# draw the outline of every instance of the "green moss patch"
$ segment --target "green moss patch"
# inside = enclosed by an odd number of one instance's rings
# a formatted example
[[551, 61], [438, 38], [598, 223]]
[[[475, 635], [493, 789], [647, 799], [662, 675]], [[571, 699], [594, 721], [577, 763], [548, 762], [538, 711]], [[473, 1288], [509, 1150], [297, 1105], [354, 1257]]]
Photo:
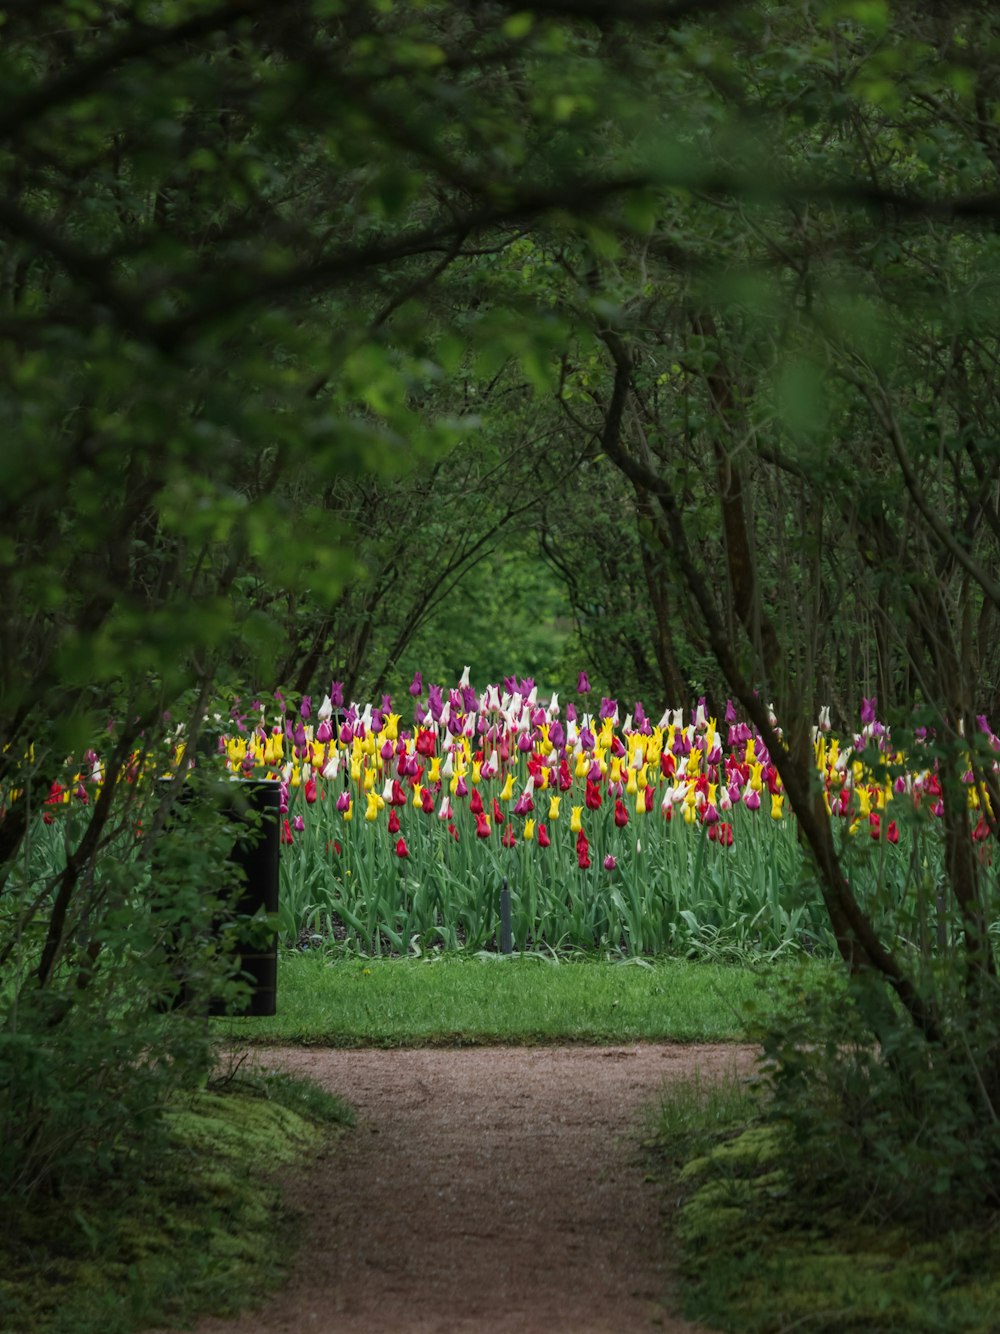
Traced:
[[815, 1202], [808, 1206], [791, 1194], [787, 1175], [782, 1169], [782, 1144], [777, 1130], [755, 1126], [688, 1164], [680, 1175], [693, 1190], [681, 1212], [678, 1229], [687, 1294], [686, 1313], [720, 1329], [745, 1334], [773, 1334], [790, 1328], [818, 1334], [889, 1330], [901, 1334], [993, 1334], [1000, 1325], [1000, 1230], [989, 1226], [952, 1232], [929, 1240], [899, 1228], [879, 1227], [865, 1221], [863, 1199], [853, 1217], [842, 1211], [827, 1211]]
[[[316, 1121], [349, 1120], [349, 1112], [334, 1099], [319, 1099], [284, 1076], [236, 1092], [199, 1094], [168, 1113], [170, 1147], [153, 1163], [127, 1180], [109, 1183], [89, 1199], [37, 1202], [10, 1210], [0, 1235], [0, 1328], [7, 1334], [124, 1334], [154, 1323], [181, 1323], [203, 1312], [225, 1314], [260, 1301], [283, 1278], [295, 1246], [298, 1222], [281, 1203], [279, 1174], [312, 1152], [328, 1134]], [[287, 1103], [312, 1103], [308, 1117]]]

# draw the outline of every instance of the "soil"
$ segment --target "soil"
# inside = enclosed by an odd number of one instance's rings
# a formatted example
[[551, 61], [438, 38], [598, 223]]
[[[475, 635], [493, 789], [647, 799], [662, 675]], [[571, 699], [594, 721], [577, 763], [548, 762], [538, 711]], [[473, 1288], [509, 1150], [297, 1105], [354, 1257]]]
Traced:
[[381, 1050], [269, 1049], [255, 1053], [258, 1063], [307, 1076], [346, 1098], [356, 1108], [358, 1127], [328, 1153], [287, 1183], [290, 1202], [306, 1214], [306, 1235], [291, 1282], [262, 1309], [229, 1319], [207, 1318], [197, 1325], [199, 1334], [478, 1334], [609, 1334], [654, 1329], [666, 1334], [696, 1334], [700, 1328], [673, 1313], [667, 1225], [672, 1202], [664, 1186], [650, 1179], [640, 1143], [647, 1131], [644, 1117], [664, 1085], [673, 1079], [752, 1071], [754, 1054], [748, 1047], [643, 1044], [632, 1046]]

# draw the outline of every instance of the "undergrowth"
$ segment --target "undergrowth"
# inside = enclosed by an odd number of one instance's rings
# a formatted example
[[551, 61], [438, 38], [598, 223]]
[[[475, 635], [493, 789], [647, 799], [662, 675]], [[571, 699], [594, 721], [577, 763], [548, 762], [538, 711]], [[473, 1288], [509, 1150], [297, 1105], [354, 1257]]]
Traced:
[[317, 1087], [287, 1075], [235, 1074], [177, 1103], [168, 1113], [168, 1148], [138, 1176], [110, 1179], [81, 1197], [7, 1199], [0, 1228], [0, 1328], [7, 1334], [127, 1334], [155, 1323], [180, 1324], [203, 1312], [226, 1314], [258, 1301], [281, 1282], [295, 1246], [297, 1221], [280, 1202], [279, 1173], [311, 1150], [336, 1125], [350, 1124], [350, 1109]]

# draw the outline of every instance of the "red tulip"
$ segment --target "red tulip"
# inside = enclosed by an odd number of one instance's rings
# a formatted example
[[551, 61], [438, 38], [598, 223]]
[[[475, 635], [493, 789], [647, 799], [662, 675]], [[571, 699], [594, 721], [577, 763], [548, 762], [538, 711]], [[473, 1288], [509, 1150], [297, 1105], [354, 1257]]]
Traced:
[[408, 858], [410, 854], [404, 838], [400, 837], [397, 841], [395, 847], [395, 853], [398, 858]]

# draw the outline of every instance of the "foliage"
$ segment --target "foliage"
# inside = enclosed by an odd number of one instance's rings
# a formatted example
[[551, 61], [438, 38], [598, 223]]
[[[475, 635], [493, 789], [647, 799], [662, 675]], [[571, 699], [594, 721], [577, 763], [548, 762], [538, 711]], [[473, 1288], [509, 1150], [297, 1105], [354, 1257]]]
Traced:
[[[816, 985], [815, 973], [807, 989], [788, 976], [783, 980], [784, 1002], [764, 1026], [763, 1050], [773, 1094], [767, 1117], [780, 1127], [787, 1152], [785, 1171], [803, 1208], [812, 1202], [861, 1216], [878, 1224], [910, 1224], [929, 1236], [974, 1219], [997, 1202], [988, 1165], [998, 1154], [998, 1127], [991, 1114], [985, 1078], [995, 1057], [998, 1034], [956, 1009], [948, 1042], [929, 1046], [912, 1027], [887, 1020], [885, 995], [870, 977], [849, 978], [848, 987]], [[871, 1043], [871, 1032], [885, 1034], [880, 1048]]]
[[81, 1200], [54, 1200], [44, 1204], [9, 1201], [0, 1230], [0, 1319], [5, 1330], [57, 1334], [124, 1334], [153, 1325], [184, 1322], [204, 1311], [235, 1311], [261, 1297], [285, 1277], [298, 1222], [280, 1201], [273, 1170], [305, 1159], [334, 1125], [350, 1124], [350, 1112], [317, 1089], [286, 1077], [258, 1074], [231, 1082], [225, 1091], [204, 1091], [173, 1105], [167, 1117], [168, 1138], [140, 1180], [108, 1171]]

